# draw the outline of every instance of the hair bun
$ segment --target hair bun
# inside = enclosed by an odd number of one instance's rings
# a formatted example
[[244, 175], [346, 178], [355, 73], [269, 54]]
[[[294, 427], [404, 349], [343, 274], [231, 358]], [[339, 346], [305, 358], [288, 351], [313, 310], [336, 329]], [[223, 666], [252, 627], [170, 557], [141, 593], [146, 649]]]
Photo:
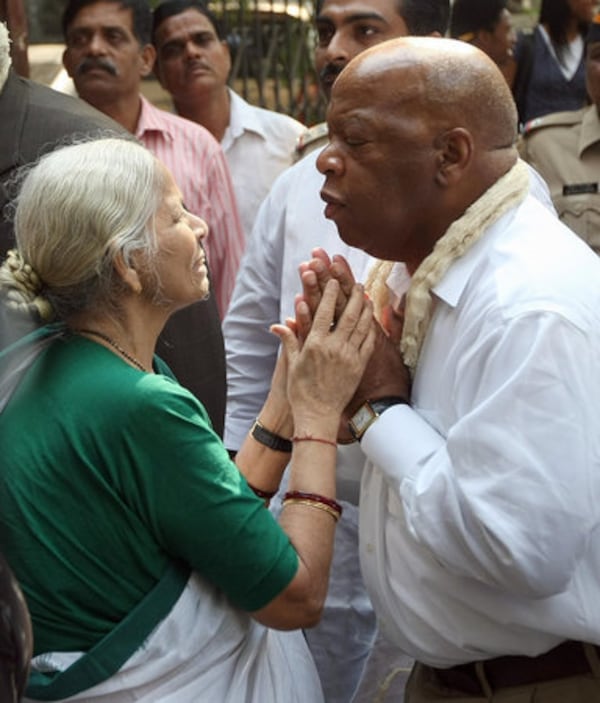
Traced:
[[19, 251], [11, 248], [7, 253], [6, 258], [2, 266], [3, 270], [11, 280], [6, 287], [6, 304], [14, 310], [27, 312], [45, 322], [53, 318], [53, 311], [49, 302], [41, 295], [43, 284], [39, 276], [30, 265], [24, 261]]

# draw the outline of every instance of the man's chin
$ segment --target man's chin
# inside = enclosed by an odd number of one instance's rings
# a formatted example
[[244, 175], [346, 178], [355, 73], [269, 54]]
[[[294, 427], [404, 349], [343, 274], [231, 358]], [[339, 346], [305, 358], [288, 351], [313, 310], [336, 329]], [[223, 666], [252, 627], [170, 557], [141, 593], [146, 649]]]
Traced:
[[334, 221], [333, 221], [336, 227], [339, 236], [342, 241], [349, 246], [358, 249], [364, 250], [364, 242], [361, 241], [361, 239], [354, 236], [354, 231], [350, 228], [339, 225]]
[[115, 101], [115, 92], [114, 83], [106, 80], [106, 74], [103, 78], [99, 77], [97, 79], [93, 79], [82, 81], [78, 81], [75, 85], [78, 96], [86, 102], [99, 109], [103, 109], [99, 106]]

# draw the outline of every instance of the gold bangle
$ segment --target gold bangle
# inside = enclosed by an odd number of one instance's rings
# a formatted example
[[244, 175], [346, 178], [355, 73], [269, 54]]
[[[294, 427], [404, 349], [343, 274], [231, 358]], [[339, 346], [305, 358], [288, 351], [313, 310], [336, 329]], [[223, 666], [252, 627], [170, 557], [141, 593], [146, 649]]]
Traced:
[[340, 517], [339, 512], [327, 505], [318, 502], [305, 499], [293, 498], [288, 498], [283, 501], [282, 506], [285, 507], [288, 505], [303, 505], [324, 511], [333, 517], [336, 523]]

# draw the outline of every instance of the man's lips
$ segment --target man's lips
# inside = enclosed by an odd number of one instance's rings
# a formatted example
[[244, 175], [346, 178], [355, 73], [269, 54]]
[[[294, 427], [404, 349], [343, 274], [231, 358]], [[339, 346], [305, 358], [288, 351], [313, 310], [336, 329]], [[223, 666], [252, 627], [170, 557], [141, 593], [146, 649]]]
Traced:
[[186, 68], [186, 72], [191, 75], [210, 72], [211, 69], [210, 66], [202, 62], [195, 61], [187, 64]]
[[325, 217], [329, 219], [333, 219], [336, 212], [344, 206], [341, 200], [333, 194], [323, 189], [320, 193], [321, 198], [326, 204], [324, 211]]

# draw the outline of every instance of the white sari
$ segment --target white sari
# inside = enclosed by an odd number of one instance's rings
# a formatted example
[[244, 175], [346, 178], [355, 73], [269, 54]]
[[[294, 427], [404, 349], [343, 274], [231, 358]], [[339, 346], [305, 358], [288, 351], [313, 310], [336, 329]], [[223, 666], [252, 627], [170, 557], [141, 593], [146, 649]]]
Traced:
[[[267, 628], [254, 621], [249, 615], [232, 607], [223, 595], [194, 573], [171, 611], [117, 672], [104, 681], [66, 698], [24, 698], [24, 703], [45, 700], [82, 701], [89, 703], [129, 703], [134, 700], [143, 703], [283, 703], [323, 703], [321, 687], [315, 666], [301, 631], [283, 632]], [[84, 654], [63, 652], [38, 655], [32, 662], [32, 671], [65, 670]]]

